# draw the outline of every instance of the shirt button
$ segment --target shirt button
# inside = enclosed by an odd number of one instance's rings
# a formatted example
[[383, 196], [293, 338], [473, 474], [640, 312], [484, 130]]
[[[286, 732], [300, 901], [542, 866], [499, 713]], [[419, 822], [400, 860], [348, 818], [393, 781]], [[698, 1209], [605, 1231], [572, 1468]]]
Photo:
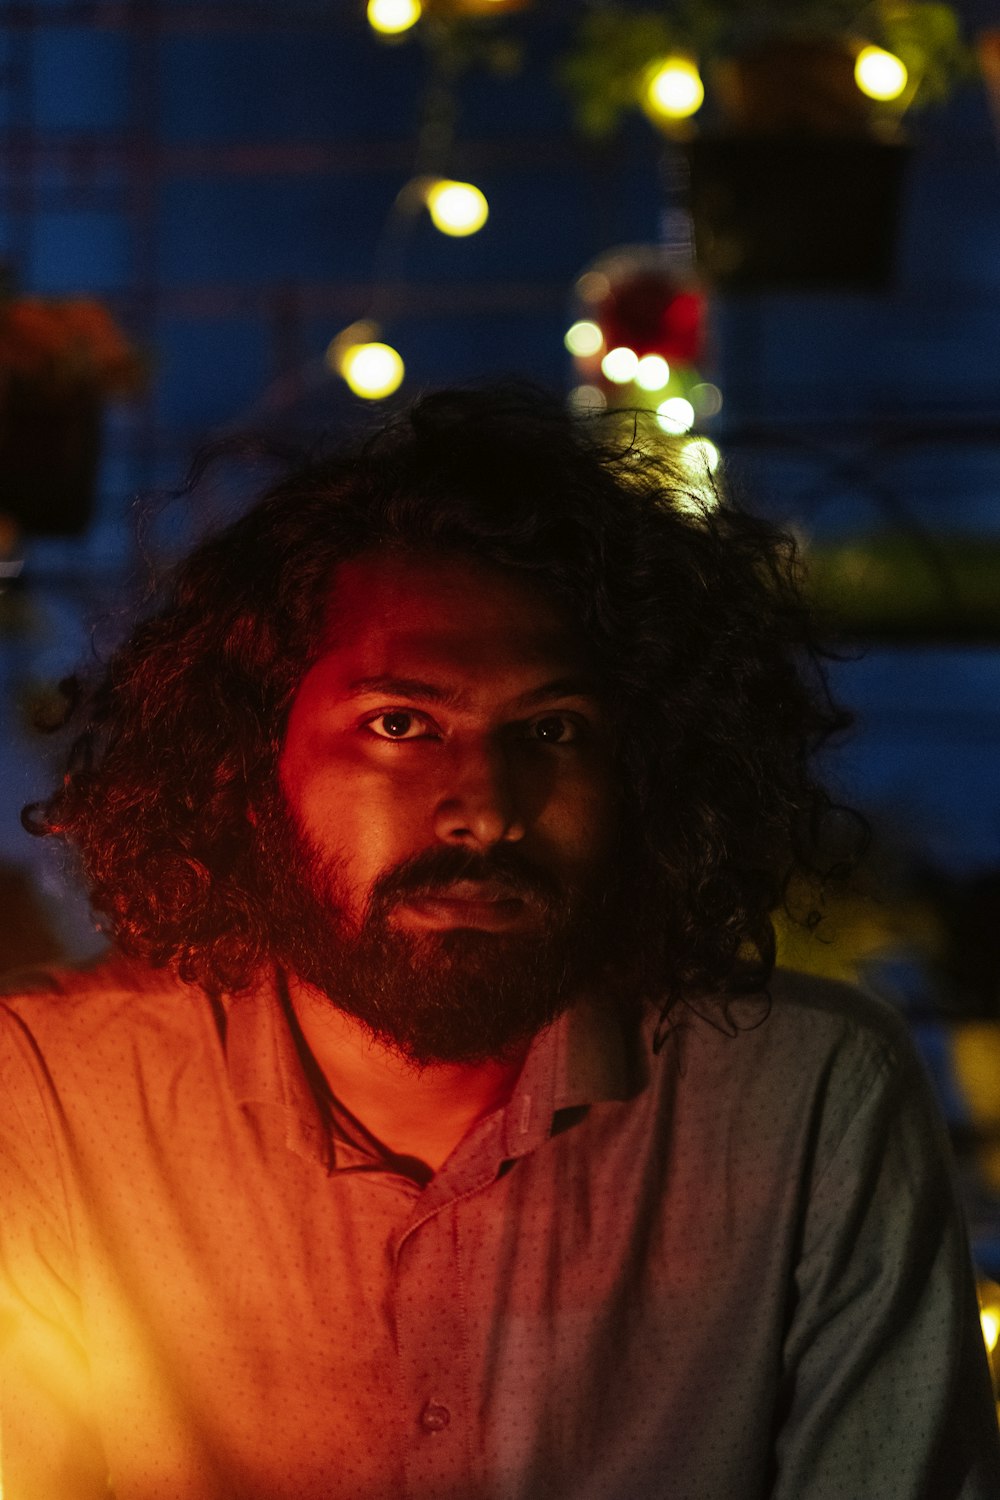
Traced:
[[440, 1432], [446, 1428], [450, 1421], [450, 1410], [442, 1404], [434, 1401], [428, 1401], [421, 1412], [419, 1420], [424, 1431], [430, 1433]]

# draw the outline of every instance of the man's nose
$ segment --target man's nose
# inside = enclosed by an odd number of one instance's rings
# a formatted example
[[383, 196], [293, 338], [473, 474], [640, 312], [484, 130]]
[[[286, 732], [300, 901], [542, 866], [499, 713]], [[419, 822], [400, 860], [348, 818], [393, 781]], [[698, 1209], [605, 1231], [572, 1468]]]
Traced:
[[435, 835], [442, 842], [476, 848], [487, 848], [502, 842], [517, 841], [525, 836], [524, 818], [519, 812], [512, 770], [505, 748], [492, 743], [466, 747], [456, 752], [447, 786], [435, 812]]

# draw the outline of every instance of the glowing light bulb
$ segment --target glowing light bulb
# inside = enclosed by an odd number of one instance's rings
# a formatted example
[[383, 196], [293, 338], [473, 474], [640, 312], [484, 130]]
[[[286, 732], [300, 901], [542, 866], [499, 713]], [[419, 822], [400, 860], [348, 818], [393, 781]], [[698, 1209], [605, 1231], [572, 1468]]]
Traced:
[[576, 357], [588, 357], [599, 353], [604, 345], [603, 333], [597, 324], [589, 320], [579, 320], [571, 325], [564, 337], [564, 343], [567, 350]]
[[630, 348], [620, 346], [609, 351], [602, 360], [601, 365], [602, 372], [609, 381], [618, 384], [625, 384], [632, 380], [638, 367], [639, 359], [636, 353]]
[[392, 35], [400, 33], [410, 28], [419, 20], [422, 9], [421, 0], [368, 0], [367, 11], [367, 18], [373, 29], [382, 34]]
[[641, 389], [652, 392], [661, 390], [666, 386], [670, 376], [670, 368], [668, 363], [662, 356], [654, 354], [648, 354], [639, 359], [634, 378], [636, 383]]
[[387, 344], [375, 342], [352, 345], [343, 354], [339, 365], [344, 379], [354, 394], [366, 399], [379, 400], [391, 395], [401, 385], [405, 372], [404, 363], [397, 351]]
[[681, 119], [691, 116], [700, 108], [704, 98], [704, 87], [697, 67], [690, 59], [680, 56], [670, 56], [652, 65], [648, 71], [644, 94], [647, 111], [656, 118]]
[[585, 384], [576, 387], [570, 392], [569, 401], [572, 409], [581, 414], [602, 411], [606, 408], [607, 402], [604, 392], [594, 385]]
[[705, 437], [691, 438], [684, 446], [683, 455], [686, 462], [702, 474], [706, 471], [710, 474], [714, 474], [718, 468], [721, 460], [721, 454], [715, 444]]
[[988, 1352], [992, 1354], [995, 1349], [1000, 1338], [1000, 1312], [994, 1308], [983, 1308], [980, 1315], [984, 1340]]
[[670, 397], [657, 408], [656, 415], [658, 423], [663, 430], [673, 435], [680, 435], [689, 431], [694, 422], [695, 414], [692, 404], [683, 397]]
[[716, 415], [721, 410], [723, 403], [722, 392], [717, 386], [709, 382], [699, 382], [689, 392], [691, 401], [700, 417], [710, 417]]
[[586, 303], [597, 303], [602, 301], [611, 293], [611, 281], [603, 272], [591, 271], [582, 274], [577, 280], [575, 290], [580, 300]]
[[908, 79], [907, 69], [901, 58], [876, 46], [867, 46], [861, 50], [856, 60], [854, 74], [857, 86], [868, 97], [881, 101], [890, 101], [899, 97], [906, 87]]
[[429, 188], [426, 201], [431, 218], [436, 228], [443, 233], [455, 237], [463, 237], [477, 232], [485, 223], [488, 217], [489, 209], [485, 195], [471, 183], [442, 179]]

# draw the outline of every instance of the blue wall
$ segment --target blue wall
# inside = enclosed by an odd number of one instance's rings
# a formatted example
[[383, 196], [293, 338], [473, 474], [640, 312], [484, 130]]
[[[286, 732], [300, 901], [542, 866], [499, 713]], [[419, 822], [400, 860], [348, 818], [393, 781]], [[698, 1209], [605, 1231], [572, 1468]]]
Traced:
[[[556, 386], [570, 378], [562, 342], [572, 280], [596, 254], [619, 243], [656, 241], [661, 224], [660, 143], [638, 119], [616, 144], [597, 150], [576, 138], [552, 75], [573, 6], [541, 6], [524, 22], [525, 64], [515, 76], [470, 75], [460, 84], [456, 144], [448, 168], [482, 185], [493, 209], [487, 227], [470, 241], [446, 241], [421, 218], [386, 244], [382, 226], [410, 170], [426, 57], [416, 37], [380, 44], [363, 22], [361, 3], [151, 4], [146, 25], [114, 21], [126, 11], [48, 3], [0, 11], [0, 223], [0, 246], [27, 291], [102, 293], [151, 354], [152, 382], [147, 399], [109, 414], [99, 516], [83, 539], [28, 544], [23, 626], [0, 639], [7, 726], [0, 772], [0, 857], [41, 873], [70, 948], [87, 946], [86, 919], [66, 899], [61, 874], [17, 828], [16, 807], [45, 782], [37, 742], [19, 727], [19, 700], [71, 664], [93, 615], [116, 605], [135, 555], [133, 498], [140, 489], [176, 481], [199, 438], [285, 408], [311, 422], [338, 428], [358, 407], [321, 364], [328, 340], [367, 308], [377, 267], [391, 291], [386, 333], [407, 359], [409, 388], [515, 370]], [[859, 440], [861, 482], [833, 478], [821, 445], [763, 455], [747, 480], [759, 504], [813, 536], [834, 537], [882, 528], [887, 520], [867, 482], [873, 463], [863, 432], [887, 418], [996, 421], [1000, 381], [1000, 166], [984, 94], [976, 86], [922, 123], [907, 189], [897, 283], [883, 297], [779, 295], [715, 300], [713, 372], [727, 398], [717, 433], [763, 424], [805, 434], [819, 421]], [[877, 649], [836, 671], [836, 687], [860, 712], [862, 733], [838, 766], [846, 789], [947, 869], [972, 870], [1000, 862], [997, 755], [1000, 649]], [[1000, 531], [1000, 457], [995, 443], [907, 450], [893, 456], [889, 481], [911, 517], [928, 530]], [[151, 537], [167, 551], [196, 535], [204, 519], [175, 507]]]

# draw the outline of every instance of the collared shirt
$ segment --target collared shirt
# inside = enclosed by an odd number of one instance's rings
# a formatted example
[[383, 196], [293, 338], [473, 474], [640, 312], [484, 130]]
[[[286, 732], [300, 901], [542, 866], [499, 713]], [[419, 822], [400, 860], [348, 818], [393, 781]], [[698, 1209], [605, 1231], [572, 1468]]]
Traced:
[[659, 1056], [594, 1002], [582, 1002], [536, 1039], [509, 1102], [471, 1130], [430, 1182], [421, 1188], [322, 1093], [277, 986], [224, 1000], [119, 961], [47, 979], [0, 1008], [0, 1436], [6, 1500], [514, 1500], [998, 1500], [1000, 1457], [964, 1236], [939, 1127], [901, 1023], [885, 1009], [844, 989], [801, 979], [776, 981], [767, 1019], [758, 1000], [687, 1016]]

